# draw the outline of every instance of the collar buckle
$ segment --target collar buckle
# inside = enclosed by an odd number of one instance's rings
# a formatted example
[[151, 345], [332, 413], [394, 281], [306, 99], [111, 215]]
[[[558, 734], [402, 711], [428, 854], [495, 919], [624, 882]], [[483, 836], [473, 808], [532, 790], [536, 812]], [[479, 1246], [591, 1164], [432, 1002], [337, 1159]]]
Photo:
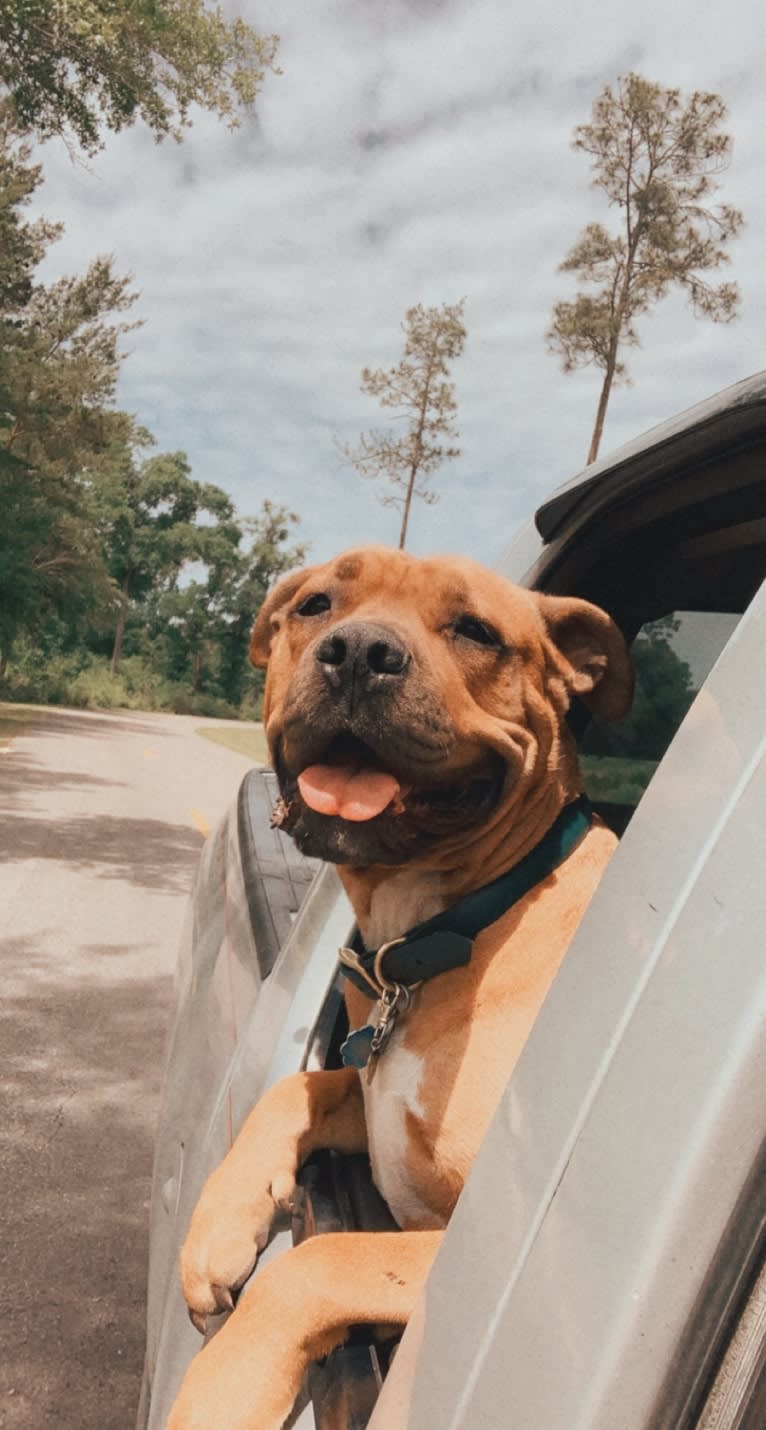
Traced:
[[380, 988], [381, 992], [397, 990], [404, 992], [403, 985], [391, 981], [387, 979], [383, 969], [383, 959], [390, 949], [405, 943], [406, 939], [402, 936], [389, 941], [380, 946], [375, 956], [373, 964], [373, 975]]

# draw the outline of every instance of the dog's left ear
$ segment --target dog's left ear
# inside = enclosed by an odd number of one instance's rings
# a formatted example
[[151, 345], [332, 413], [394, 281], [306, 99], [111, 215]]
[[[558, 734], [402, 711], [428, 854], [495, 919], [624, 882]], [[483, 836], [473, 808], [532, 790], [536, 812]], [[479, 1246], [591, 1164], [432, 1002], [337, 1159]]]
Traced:
[[608, 720], [619, 720], [627, 714], [632, 703], [634, 684], [633, 669], [625, 640], [615, 622], [601, 608], [578, 598], [538, 596], [541, 612], [551, 639], [571, 670], [570, 688], [596, 716]]
[[303, 567], [280, 579], [269, 593], [258, 614], [252, 633], [249, 648], [249, 657], [252, 665], [264, 669], [268, 663], [272, 638], [280, 623], [280, 614], [283, 608], [293, 597], [314, 568]]

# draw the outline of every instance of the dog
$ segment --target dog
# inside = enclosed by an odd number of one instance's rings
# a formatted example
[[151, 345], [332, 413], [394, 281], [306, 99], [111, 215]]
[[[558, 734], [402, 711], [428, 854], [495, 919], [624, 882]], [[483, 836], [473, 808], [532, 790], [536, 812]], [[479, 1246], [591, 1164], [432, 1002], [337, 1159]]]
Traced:
[[[365, 546], [283, 578], [265, 600], [252, 633], [251, 659], [267, 670], [263, 722], [282, 794], [276, 818], [304, 851], [335, 863], [355, 911], [366, 952], [343, 950], [350, 1033], [341, 1069], [294, 1074], [271, 1088], [251, 1112], [231, 1150], [202, 1190], [180, 1258], [183, 1291], [196, 1325], [225, 1308], [234, 1312], [188, 1369], [168, 1423], [169, 1430], [279, 1430], [289, 1416], [307, 1366], [339, 1345], [356, 1322], [404, 1326], [428, 1272], [474, 1156], [567, 947], [615, 846], [615, 837], [588, 809], [566, 714], [575, 694], [599, 717], [618, 720], [629, 710], [634, 682], [625, 641], [609, 615], [582, 599], [536, 594], [464, 558], [416, 558], [393, 549]], [[330, 1234], [306, 1240], [261, 1269], [234, 1310], [232, 1294], [250, 1274], [280, 1212], [292, 1206], [298, 1168], [315, 1148], [369, 1153], [373, 1176], [401, 1231]]]

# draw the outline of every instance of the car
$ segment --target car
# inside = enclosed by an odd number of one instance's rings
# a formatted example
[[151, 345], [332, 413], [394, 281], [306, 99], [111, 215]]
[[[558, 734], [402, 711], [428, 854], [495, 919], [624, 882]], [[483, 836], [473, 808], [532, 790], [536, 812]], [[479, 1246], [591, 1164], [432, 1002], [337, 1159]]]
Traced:
[[[579, 595], [609, 610], [631, 644], [638, 678], [633, 713], [617, 727], [598, 726], [579, 706], [570, 713], [590, 796], [621, 841], [557, 976], [479, 1152], [413, 1319], [398, 1346], [378, 1343], [365, 1327], [310, 1374], [298, 1426], [414, 1430], [630, 1430], [653, 1427], [729, 1430], [766, 1426], [766, 882], [766, 373], [760, 373], [696, 406], [583, 472], [548, 498], [510, 544], [501, 568], [512, 580], [547, 593]], [[178, 1253], [199, 1191], [258, 1097], [278, 1078], [304, 1067], [336, 1066], [345, 1026], [337, 950], [354, 936], [353, 914], [334, 870], [307, 859], [269, 822], [276, 777], [255, 768], [204, 849], [180, 952], [177, 998], [158, 1133], [152, 1196], [146, 1358], [136, 1430], [160, 1430], [200, 1336], [189, 1323], [178, 1280]], [[322, 1152], [303, 1170], [300, 1212], [266, 1252], [327, 1228], [392, 1225], [363, 1160]]]

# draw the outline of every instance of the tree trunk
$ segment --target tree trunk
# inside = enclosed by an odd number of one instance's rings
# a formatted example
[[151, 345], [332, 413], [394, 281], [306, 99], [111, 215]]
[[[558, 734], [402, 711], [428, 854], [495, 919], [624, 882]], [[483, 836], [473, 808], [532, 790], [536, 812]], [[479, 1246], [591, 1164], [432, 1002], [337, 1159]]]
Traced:
[[121, 599], [110, 666], [110, 673], [112, 677], [115, 675], [121, 655], [126, 624], [129, 590], [129, 572], [124, 578], [121, 590]]
[[588, 465], [596, 461], [601, 442], [605, 418], [616, 369], [621, 336], [627, 313], [634, 271], [634, 263], [643, 225], [639, 223], [630, 237], [628, 254], [624, 279], [618, 301], [612, 317], [612, 334], [603, 383], [599, 399], [594, 427], [587, 459]]
[[413, 495], [416, 480], [422, 456], [423, 434], [430, 396], [431, 383], [433, 375], [432, 359], [429, 359], [420, 407], [414, 447], [415, 454], [412, 460], [407, 490], [405, 498], [399, 542], [399, 549], [404, 550]]
[[405, 546], [412, 499], [417, 472], [417, 468], [414, 465], [411, 471], [404, 503], [402, 521], [398, 546], [399, 550], [403, 550]]
[[594, 463], [597, 457], [602, 437], [605, 418], [616, 366], [617, 350], [615, 345], [614, 351], [610, 352], [598, 404], [595, 422], [587, 458], [587, 464]]
[[195, 693], [199, 692], [201, 681], [202, 659], [200, 650], [195, 648], [192, 661], [192, 688]]
[[0, 679], [4, 678], [7, 671], [8, 663], [8, 649], [4, 646], [0, 651]]

